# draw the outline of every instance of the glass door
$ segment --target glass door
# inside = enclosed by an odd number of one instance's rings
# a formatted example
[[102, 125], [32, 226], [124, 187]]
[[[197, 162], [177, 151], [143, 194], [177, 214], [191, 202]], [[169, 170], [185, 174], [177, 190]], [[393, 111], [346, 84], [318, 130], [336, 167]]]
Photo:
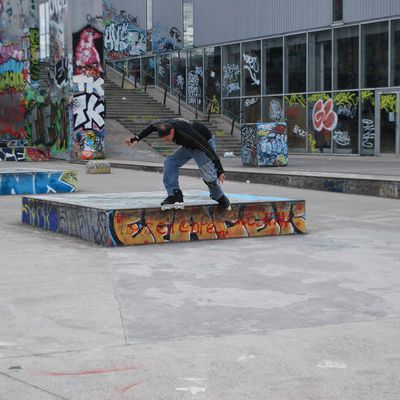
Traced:
[[378, 130], [378, 148], [377, 150], [378, 154], [388, 154], [399, 155], [400, 145], [400, 109], [399, 105], [400, 101], [400, 91], [381, 92], [381, 91], [377, 93], [376, 100], [376, 106], [375, 111]]

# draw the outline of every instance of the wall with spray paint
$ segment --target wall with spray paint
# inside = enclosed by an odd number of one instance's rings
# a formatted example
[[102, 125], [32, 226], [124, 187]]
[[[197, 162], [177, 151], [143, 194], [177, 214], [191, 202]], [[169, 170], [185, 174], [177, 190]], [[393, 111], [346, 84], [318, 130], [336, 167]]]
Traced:
[[146, 51], [146, 42], [147, 38], [146, 23], [146, 0], [135, 1], [134, 4], [126, 0], [103, 0], [104, 36], [104, 46], [106, 58], [111, 60], [115, 60], [131, 56], [143, 55]]
[[73, 88], [69, 112], [70, 134], [70, 155], [71, 159], [83, 160], [104, 158], [105, 121], [104, 76], [103, 54], [104, 40], [101, 25], [93, 21], [88, 21], [87, 14], [102, 15], [102, 2], [94, 0], [83, 3], [77, 0], [69, 0], [69, 14], [68, 18], [71, 42], [69, 43], [72, 57], [72, 80]]
[[35, 0], [8, 0], [7, 3], [1, 1], [0, 14], [0, 146], [4, 157], [0, 157], [0, 161], [6, 160], [21, 161], [25, 159], [24, 146], [33, 145], [26, 120], [27, 102], [27, 96], [29, 92], [37, 92], [39, 88], [39, 45], [37, 5]]
[[153, 51], [156, 53], [161, 53], [166, 51], [177, 50], [183, 48], [182, 4], [182, 0], [170, 0], [167, 2], [164, 0], [153, 0], [153, 16], [152, 39]]

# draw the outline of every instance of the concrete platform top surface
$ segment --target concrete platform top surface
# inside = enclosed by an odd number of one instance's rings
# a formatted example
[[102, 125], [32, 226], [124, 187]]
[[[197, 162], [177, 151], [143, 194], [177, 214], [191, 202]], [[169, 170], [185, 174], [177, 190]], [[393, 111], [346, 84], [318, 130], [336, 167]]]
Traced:
[[56, 169], [52, 169], [32, 168], [0, 168], [0, 174], [8, 174], [12, 173], [16, 174], [21, 173], [48, 173], [65, 172], [65, 170]]
[[[166, 196], [165, 191], [158, 191], [154, 192], [138, 192], [116, 193], [81, 194], [45, 195], [25, 196], [23, 197], [38, 199], [53, 202], [107, 210], [124, 209], [137, 209], [160, 208], [160, 203]], [[258, 196], [247, 194], [238, 194], [226, 193], [232, 204], [237, 204], [260, 203], [271, 202], [294, 201], [294, 200], [280, 197]], [[185, 206], [213, 205], [218, 204], [209, 198], [209, 192], [192, 190], [184, 192], [184, 198]]]

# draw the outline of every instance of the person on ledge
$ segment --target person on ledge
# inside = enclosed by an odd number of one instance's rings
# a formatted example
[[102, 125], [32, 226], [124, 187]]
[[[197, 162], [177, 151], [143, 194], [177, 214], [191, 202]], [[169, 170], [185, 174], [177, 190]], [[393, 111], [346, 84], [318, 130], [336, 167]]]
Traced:
[[215, 151], [216, 145], [214, 137], [207, 127], [197, 121], [191, 122], [178, 118], [150, 124], [136, 136], [127, 138], [124, 143], [134, 148], [138, 142], [154, 132], [158, 132], [160, 138], [166, 142], [173, 142], [181, 146], [171, 155], [165, 158], [163, 176], [163, 182], [167, 192], [168, 197], [162, 201], [161, 205], [183, 203], [183, 194], [179, 186], [179, 168], [186, 164], [189, 160], [194, 159], [198, 166], [203, 180], [208, 187], [211, 199], [216, 200], [223, 209], [230, 209], [230, 201], [224, 193], [221, 187], [225, 179], [225, 173], [220, 160]]

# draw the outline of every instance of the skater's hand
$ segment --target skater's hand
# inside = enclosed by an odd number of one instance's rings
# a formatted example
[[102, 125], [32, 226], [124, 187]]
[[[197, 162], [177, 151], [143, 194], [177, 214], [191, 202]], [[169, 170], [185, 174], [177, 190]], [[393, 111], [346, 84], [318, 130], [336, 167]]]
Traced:
[[218, 178], [219, 181], [221, 185], [224, 183], [225, 179], [225, 175], [223, 172]]
[[124, 143], [130, 147], [135, 148], [138, 142], [138, 141], [137, 137], [130, 137], [130, 136], [126, 138]]

